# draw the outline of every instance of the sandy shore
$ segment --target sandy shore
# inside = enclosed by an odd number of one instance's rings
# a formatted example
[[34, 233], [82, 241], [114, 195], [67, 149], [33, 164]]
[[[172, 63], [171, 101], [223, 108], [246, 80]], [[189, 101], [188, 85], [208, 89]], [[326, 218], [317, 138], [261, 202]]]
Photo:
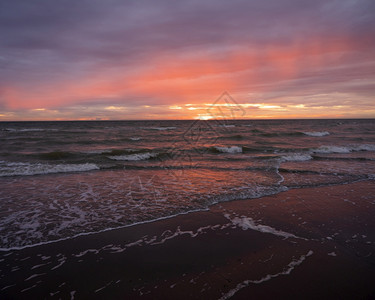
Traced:
[[268, 197], [222, 203], [211, 207], [209, 211], [192, 213], [150, 223], [105, 232], [21, 250], [0, 253], [0, 299], [214, 299], [375, 299], [375, 180], [342, 185], [292, 190]]

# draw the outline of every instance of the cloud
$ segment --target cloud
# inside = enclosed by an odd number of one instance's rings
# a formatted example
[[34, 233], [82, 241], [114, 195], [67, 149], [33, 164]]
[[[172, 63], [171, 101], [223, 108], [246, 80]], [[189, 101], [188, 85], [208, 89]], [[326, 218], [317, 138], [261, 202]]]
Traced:
[[[88, 0], [82, 1], [65, 0], [56, 2], [47, 0], [25, 1], [2, 0], [0, 4], [0, 102], [9, 110], [26, 110], [41, 107], [56, 109], [78, 105], [92, 105], [137, 107], [142, 105], [169, 106], [213, 100], [226, 89], [247, 102], [249, 93], [262, 93], [264, 101], [287, 101], [287, 97], [303, 96], [308, 99], [310, 95], [339, 93], [356, 97], [357, 104], [366, 103], [374, 94], [372, 87], [374, 80], [373, 68], [375, 61], [375, 3], [369, 0], [345, 0], [317, 1], [285, 0], [279, 1], [211, 0], [173, 1], [169, 0], [153, 1]], [[155, 108], [155, 113], [164, 111]]]

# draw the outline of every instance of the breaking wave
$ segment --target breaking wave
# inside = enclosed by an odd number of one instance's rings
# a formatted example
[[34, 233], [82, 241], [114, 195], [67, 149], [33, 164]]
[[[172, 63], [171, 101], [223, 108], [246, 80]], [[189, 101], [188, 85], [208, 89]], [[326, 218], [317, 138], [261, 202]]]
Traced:
[[146, 160], [157, 157], [158, 155], [158, 153], [154, 153], [149, 152], [145, 153], [138, 153], [126, 155], [109, 156], [107, 157], [113, 160], [124, 161], [137, 161]]
[[308, 154], [298, 153], [292, 153], [294, 154], [285, 155], [281, 157], [281, 160], [284, 161], [307, 161], [313, 159], [313, 157], [312, 156]]
[[320, 137], [330, 135], [330, 133], [326, 131], [322, 132], [303, 132], [305, 135], [315, 137]]
[[214, 152], [227, 153], [242, 153], [243, 151], [242, 147], [236, 146], [231, 146], [227, 147], [221, 146], [214, 146], [213, 149], [215, 149]]
[[89, 171], [93, 170], [97, 170], [100, 168], [95, 164], [91, 163], [77, 164], [58, 164], [54, 165], [50, 164], [32, 163], [11, 162], [0, 161], [0, 177], [9, 176], [21, 176], [36, 175], [56, 173], [79, 172]]
[[363, 145], [349, 146], [321, 146], [318, 148], [312, 150], [313, 153], [327, 153], [325, 154], [334, 153], [349, 153], [355, 151], [375, 151], [375, 145], [367, 144], [361, 144]]

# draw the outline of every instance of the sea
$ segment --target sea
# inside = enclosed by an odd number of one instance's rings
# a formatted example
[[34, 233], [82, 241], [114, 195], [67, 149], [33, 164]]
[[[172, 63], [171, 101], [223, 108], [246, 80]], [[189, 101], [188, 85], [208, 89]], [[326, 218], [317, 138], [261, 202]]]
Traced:
[[137, 224], [208, 209], [211, 205], [227, 201], [256, 198], [292, 189], [351, 183], [357, 181], [375, 179], [375, 120], [371, 119], [329, 120], [215, 120], [163, 121], [67, 121], [45, 122], [0, 122], [0, 251], [16, 250]]

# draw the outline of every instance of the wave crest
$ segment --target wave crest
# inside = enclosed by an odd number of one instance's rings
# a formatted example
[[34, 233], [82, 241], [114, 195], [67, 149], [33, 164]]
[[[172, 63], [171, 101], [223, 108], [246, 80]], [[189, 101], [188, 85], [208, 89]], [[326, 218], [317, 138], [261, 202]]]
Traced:
[[214, 146], [214, 150], [215, 148], [218, 152], [223, 153], [242, 153], [243, 151], [242, 147], [236, 146], [222, 147], [224, 146]]
[[148, 130], [157, 130], [159, 131], [172, 130], [176, 129], [178, 127], [174, 127], [170, 126], [171, 127], [141, 127], [141, 129]]
[[109, 156], [107, 157], [113, 160], [126, 161], [137, 161], [146, 160], [157, 157], [158, 155], [157, 153], [153, 153], [148, 152], [144, 153], [138, 153], [126, 155]]
[[285, 155], [281, 157], [281, 160], [284, 161], [307, 161], [313, 159], [313, 157], [312, 156], [308, 154], [298, 153], [292, 153], [294, 154]]
[[315, 137], [320, 137], [329, 135], [331, 134], [327, 131], [323, 131], [325, 132], [303, 132], [305, 135]]
[[97, 165], [92, 163], [76, 164], [56, 164], [56, 165], [36, 163], [32, 164], [33, 163], [10, 162], [0, 161], [0, 177], [11, 176], [21, 176], [38, 175], [56, 173], [80, 172], [95, 170], [101, 169]]

